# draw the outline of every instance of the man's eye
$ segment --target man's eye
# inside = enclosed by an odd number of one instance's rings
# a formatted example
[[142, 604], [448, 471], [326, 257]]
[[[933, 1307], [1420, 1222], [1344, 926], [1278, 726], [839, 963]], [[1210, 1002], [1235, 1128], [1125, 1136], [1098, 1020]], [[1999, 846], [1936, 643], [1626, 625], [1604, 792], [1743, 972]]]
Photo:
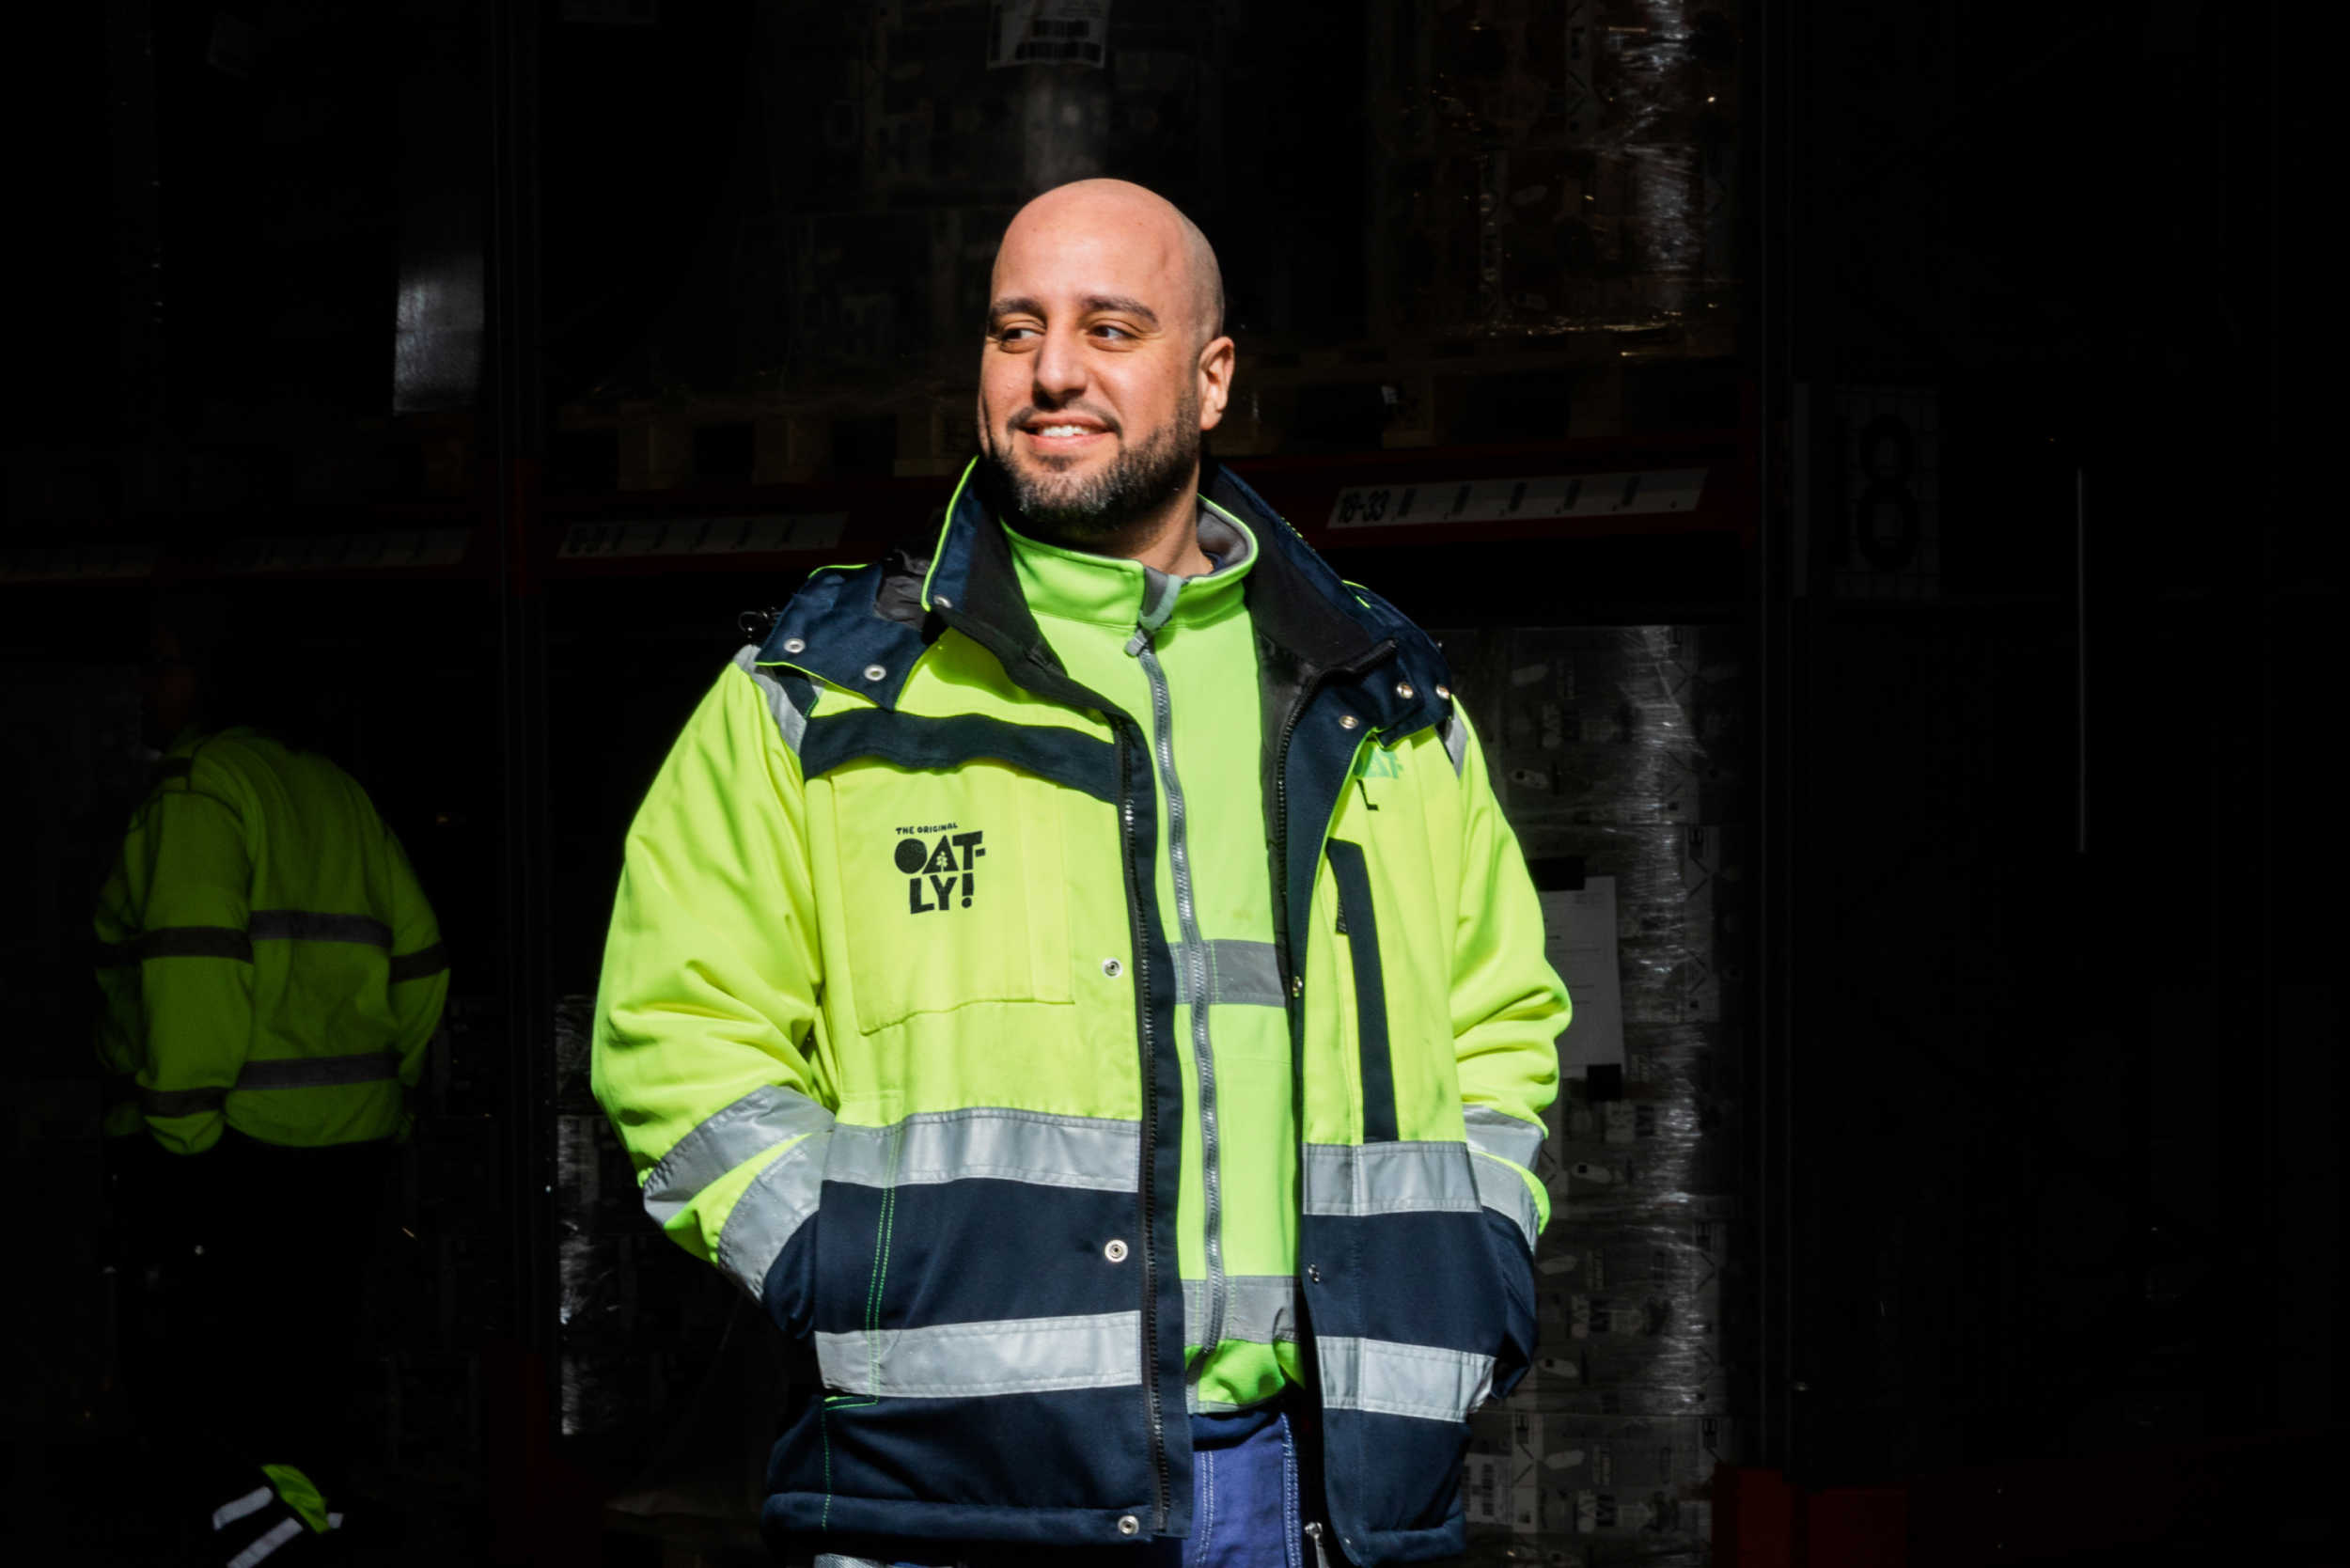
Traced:
[[1112, 323], [1097, 323], [1092, 329], [1096, 334], [1110, 335], [1121, 339], [1134, 336], [1124, 327]]
[[1037, 329], [1027, 326], [1000, 327], [995, 335], [998, 341], [1013, 341], [1020, 340], [1026, 336], [1033, 335]]

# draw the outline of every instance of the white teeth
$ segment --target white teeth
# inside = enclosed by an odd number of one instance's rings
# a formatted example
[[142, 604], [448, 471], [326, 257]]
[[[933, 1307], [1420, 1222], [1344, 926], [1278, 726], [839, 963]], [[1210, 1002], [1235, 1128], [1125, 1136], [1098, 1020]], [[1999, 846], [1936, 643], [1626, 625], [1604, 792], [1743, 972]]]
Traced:
[[1060, 436], [1089, 433], [1088, 428], [1072, 425], [1054, 425], [1037, 428], [1036, 433], [1047, 436]]

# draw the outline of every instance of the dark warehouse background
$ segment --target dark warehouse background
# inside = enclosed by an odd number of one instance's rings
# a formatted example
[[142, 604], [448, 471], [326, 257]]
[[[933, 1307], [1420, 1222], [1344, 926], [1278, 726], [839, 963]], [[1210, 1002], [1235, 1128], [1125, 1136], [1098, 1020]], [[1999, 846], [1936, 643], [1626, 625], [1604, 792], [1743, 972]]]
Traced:
[[2285, 290], [2315, 117], [2279, 86], [2294, 12], [2186, 0], [2020, 7], [1765, 0], [838, 0], [102, 4], [12, 16], [15, 322], [0, 454], [0, 679], [7, 682], [6, 1098], [23, 1209], [4, 1389], [10, 1530], [60, 1561], [154, 1560], [119, 1349], [146, 1305], [117, 1256], [101, 1175], [88, 911], [145, 779], [134, 682], [155, 586], [209, 584], [239, 606], [245, 655], [375, 796], [441, 914], [454, 989], [368, 1291], [361, 1489], [379, 1507], [363, 1561], [757, 1562], [751, 1507], [777, 1405], [808, 1377], [731, 1288], [655, 1234], [586, 1085], [584, 1026], [627, 818], [689, 707], [741, 641], [738, 615], [783, 603], [808, 571], [922, 536], [971, 451], [977, 339], [995, 236], [1029, 195], [1091, 173], [1149, 183], [1199, 221], [1226, 268], [1238, 392], [1211, 446], [1335, 561], [1443, 637], [1565, 952], [1597, 930], [1621, 1038], [1563, 1087], [1544, 1160], [1543, 1363], [1476, 1428], [1469, 1561], [1560, 1564], [2341, 1561], [2339, 835], [2321, 803], [2342, 587], [2283, 389], [2311, 286]]

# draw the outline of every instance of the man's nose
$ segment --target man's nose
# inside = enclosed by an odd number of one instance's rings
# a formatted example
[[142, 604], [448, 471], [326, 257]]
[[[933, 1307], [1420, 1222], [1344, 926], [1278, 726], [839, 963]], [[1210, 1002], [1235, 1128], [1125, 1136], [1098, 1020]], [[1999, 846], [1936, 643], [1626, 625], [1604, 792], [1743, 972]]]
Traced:
[[1048, 330], [1034, 359], [1033, 371], [1038, 400], [1058, 403], [1083, 391], [1088, 382], [1082, 342], [1074, 330]]

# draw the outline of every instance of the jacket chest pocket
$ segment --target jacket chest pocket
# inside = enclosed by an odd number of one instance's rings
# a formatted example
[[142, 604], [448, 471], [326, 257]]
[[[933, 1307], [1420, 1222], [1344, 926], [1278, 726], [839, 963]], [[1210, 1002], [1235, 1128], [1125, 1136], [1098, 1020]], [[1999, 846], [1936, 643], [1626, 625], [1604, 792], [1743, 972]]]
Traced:
[[836, 860], [840, 889], [846, 977], [859, 1030], [870, 1034], [913, 1015], [989, 1001], [1069, 1002], [1072, 998], [1068, 919], [1057, 786], [998, 764], [971, 764], [951, 773], [908, 772], [882, 765], [853, 766], [834, 775]]

